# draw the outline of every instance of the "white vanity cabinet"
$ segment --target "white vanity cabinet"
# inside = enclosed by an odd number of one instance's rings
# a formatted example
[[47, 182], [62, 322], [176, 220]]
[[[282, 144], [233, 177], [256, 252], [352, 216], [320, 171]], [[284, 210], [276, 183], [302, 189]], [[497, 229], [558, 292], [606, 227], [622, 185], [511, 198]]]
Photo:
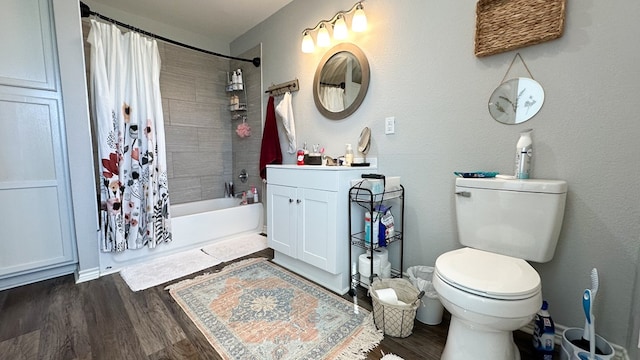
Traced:
[[267, 224], [268, 244], [274, 251], [274, 262], [291, 270], [340, 294], [347, 293], [350, 283], [350, 277], [347, 259], [349, 253], [348, 214], [348, 193], [351, 179], [360, 178], [362, 174], [376, 171], [370, 167], [327, 167], [323, 166], [271, 165], [267, 167]]

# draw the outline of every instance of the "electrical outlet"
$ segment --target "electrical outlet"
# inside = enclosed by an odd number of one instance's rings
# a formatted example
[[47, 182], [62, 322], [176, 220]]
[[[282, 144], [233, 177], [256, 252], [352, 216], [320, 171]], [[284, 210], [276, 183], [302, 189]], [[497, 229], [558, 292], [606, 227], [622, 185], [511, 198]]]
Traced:
[[395, 117], [386, 117], [385, 120], [385, 134], [394, 134], [395, 132]]

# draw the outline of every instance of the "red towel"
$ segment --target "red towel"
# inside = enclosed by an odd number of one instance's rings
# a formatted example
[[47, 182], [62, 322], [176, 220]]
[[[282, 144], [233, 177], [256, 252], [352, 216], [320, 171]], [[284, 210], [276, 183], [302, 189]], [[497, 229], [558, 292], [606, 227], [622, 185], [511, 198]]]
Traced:
[[276, 116], [274, 102], [274, 97], [270, 95], [268, 102], [265, 124], [262, 140], [260, 158], [260, 176], [264, 179], [266, 179], [266, 165], [271, 164], [282, 164], [282, 155], [279, 138], [276, 121]]

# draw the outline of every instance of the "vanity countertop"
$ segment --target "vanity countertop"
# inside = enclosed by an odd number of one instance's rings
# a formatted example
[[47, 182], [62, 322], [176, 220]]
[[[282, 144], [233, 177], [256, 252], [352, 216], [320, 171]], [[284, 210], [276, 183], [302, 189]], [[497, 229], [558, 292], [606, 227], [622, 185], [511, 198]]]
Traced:
[[[267, 165], [267, 168], [295, 169], [304, 170], [332, 171], [338, 171], [361, 170], [377, 170], [377, 159], [373, 158], [367, 158], [367, 161], [371, 164], [368, 166], [337, 166], [315, 165], [300, 165], [294, 164], [272, 165]], [[362, 158], [356, 158], [355, 161], [358, 162], [362, 162]]]
[[329, 171], [338, 171], [361, 170], [369, 169], [374, 170], [378, 168], [374, 166], [359, 166], [355, 167], [345, 166], [335, 166], [313, 165], [305, 165], [287, 164], [285, 165], [267, 165], [267, 168], [274, 168], [291, 169], [306, 170]]

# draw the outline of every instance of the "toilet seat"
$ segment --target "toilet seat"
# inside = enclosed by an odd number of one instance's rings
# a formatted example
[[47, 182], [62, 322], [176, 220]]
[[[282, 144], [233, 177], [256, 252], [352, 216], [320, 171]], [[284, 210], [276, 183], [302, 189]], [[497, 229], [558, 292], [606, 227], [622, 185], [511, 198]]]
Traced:
[[503, 255], [470, 248], [462, 248], [440, 255], [436, 261], [435, 268], [435, 274], [444, 282], [463, 291], [476, 295], [493, 299], [504, 300], [519, 300], [529, 298], [539, 293], [541, 288], [541, 282], [538, 273], [524, 260]]

